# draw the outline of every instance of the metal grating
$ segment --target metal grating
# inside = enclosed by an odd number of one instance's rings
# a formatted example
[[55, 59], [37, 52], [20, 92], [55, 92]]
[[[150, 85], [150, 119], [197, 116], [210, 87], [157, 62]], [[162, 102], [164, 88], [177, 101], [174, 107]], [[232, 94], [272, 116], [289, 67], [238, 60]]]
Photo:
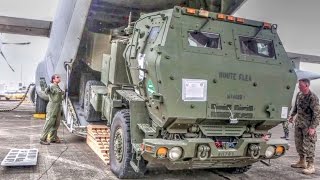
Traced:
[[236, 118], [246, 119], [250, 119], [254, 118], [254, 106], [246, 105], [247, 106], [241, 105], [237, 105], [225, 104], [221, 105], [217, 104], [211, 104], [211, 107], [212, 111], [210, 111], [209, 110], [208, 115], [212, 117], [223, 118], [230, 118], [231, 116], [231, 111], [233, 114], [235, 119]]
[[254, 107], [252, 106], [247, 106], [235, 105], [234, 108], [234, 110], [239, 111], [253, 111], [254, 109]]
[[231, 104], [225, 105], [223, 105], [211, 104], [211, 109], [218, 110], [227, 110], [232, 109], [232, 105]]
[[37, 164], [38, 150], [39, 149], [11, 149], [10, 151], [4, 159], [1, 164], [3, 166], [34, 166]]
[[246, 129], [246, 127], [244, 126], [239, 126], [231, 125], [233, 126], [227, 125], [199, 125], [200, 128], [204, 135], [209, 136], [241, 136], [244, 132]]

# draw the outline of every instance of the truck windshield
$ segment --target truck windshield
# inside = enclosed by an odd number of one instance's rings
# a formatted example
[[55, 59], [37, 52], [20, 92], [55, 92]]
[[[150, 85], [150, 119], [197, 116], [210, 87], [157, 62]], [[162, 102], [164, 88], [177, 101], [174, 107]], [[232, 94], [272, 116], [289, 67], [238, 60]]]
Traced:
[[196, 47], [212, 48], [217, 49], [221, 49], [221, 45], [220, 36], [219, 34], [205, 32], [193, 31], [189, 31], [188, 34], [188, 38], [189, 46]]
[[273, 42], [269, 40], [265, 40], [247, 37], [239, 37], [240, 41], [241, 48], [241, 52], [244, 54], [253, 55], [271, 58], [275, 58], [275, 52], [273, 44]]

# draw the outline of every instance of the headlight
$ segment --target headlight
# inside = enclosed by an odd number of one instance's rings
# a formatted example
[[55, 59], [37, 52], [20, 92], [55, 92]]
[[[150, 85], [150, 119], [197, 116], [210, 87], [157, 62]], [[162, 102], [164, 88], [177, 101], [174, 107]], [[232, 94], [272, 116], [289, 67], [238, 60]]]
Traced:
[[275, 150], [276, 150], [274, 146], [270, 146], [266, 149], [265, 156], [266, 158], [270, 158], [275, 154]]
[[175, 161], [181, 158], [182, 154], [182, 149], [179, 147], [174, 147], [170, 149], [168, 154], [169, 158], [171, 161]]

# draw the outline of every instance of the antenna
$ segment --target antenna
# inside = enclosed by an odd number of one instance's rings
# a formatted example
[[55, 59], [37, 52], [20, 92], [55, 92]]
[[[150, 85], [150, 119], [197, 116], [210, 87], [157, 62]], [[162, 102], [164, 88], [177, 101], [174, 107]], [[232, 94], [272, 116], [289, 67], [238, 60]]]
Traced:
[[133, 33], [133, 28], [134, 28], [132, 24], [132, 12], [130, 11], [128, 18], [128, 25], [124, 30], [127, 35], [129, 35]]
[[132, 19], [132, 12], [130, 11], [128, 19], [128, 27], [132, 26], [131, 25]]
[[20, 74], [20, 81], [22, 84], [22, 62], [20, 65], [21, 69]]

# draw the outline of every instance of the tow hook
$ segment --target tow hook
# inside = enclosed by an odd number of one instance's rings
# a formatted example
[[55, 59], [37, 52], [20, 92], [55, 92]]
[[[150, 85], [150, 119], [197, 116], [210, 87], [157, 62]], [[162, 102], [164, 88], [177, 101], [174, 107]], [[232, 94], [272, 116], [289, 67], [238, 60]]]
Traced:
[[199, 145], [198, 147], [198, 151], [197, 155], [198, 157], [201, 161], [205, 160], [209, 157], [210, 147], [206, 145]]
[[249, 147], [249, 153], [253, 159], [258, 159], [260, 157], [260, 153], [261, 147], [259, 145], [255, 144], [251, 144]]

